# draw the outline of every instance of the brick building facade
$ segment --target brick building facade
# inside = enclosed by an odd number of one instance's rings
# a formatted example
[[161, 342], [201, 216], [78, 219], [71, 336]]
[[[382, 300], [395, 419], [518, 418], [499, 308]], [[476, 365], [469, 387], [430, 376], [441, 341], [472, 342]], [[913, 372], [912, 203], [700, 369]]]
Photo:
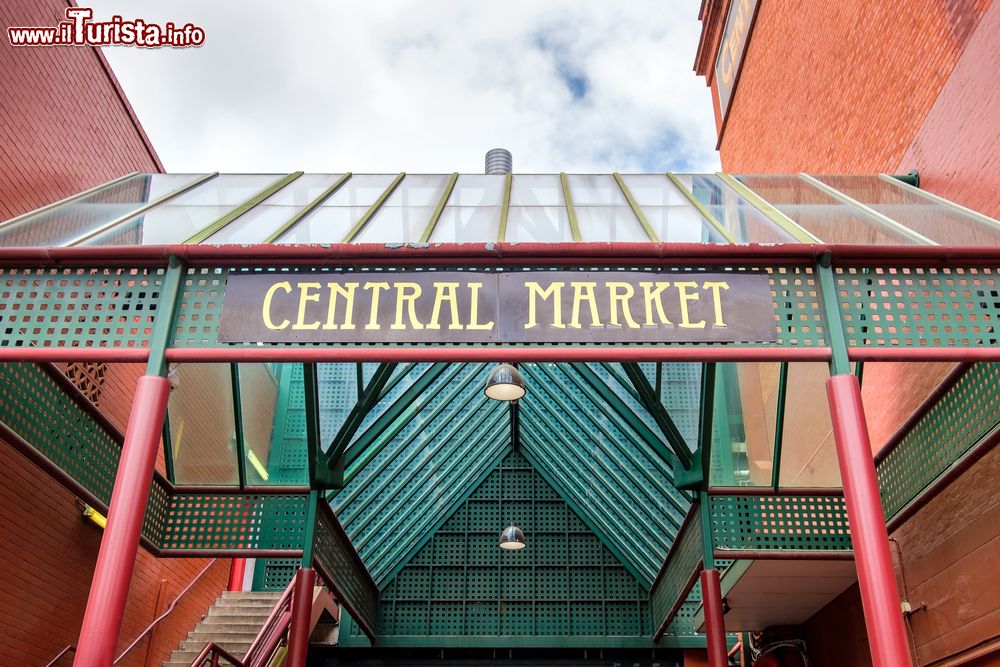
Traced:
[[[1000, 3], [989, 0], [912, 0], [906, 3], [879, 0], [839, 3], [795, 0], [704, 0], [701, 7], [702, 35], [694, 67], [713, 90], [723, 171], [735, 173], [903, 173], [917, 169], [923, 189], [995, 217], [1000, 216], [1000, 92], [995, 84], [1000, 65]], [[1000, 451], [988, 454], [893, 534], [901, 594], [919, 609], [909, 617], [914, 652], [919, 665], [994, 665], [1000, 658], [1000, 580], [987, 574], [1000, 556]], [[870, 374], [885, 380], [865, 385], [864, 392], [873, 448], [878, 449], [950, 368], [947, 364], [899, 364]], [[817, 615], [804, 629], [817, 667], [871, 664], [856, 586]], [[718, 65], [729, 57], [735, 79], [728, 110], [722, 109]], [[746, 39], [740, 60], [740, 36]]]
[[[93, 48], [12, 48], [5, 38], [0, 40], [0, 163], [0, 220], [4, 220], [132, 172], [160, 172], [163, 167], [102, 54]], [[80, 502], [51, 477], [4, 443], [0, 447], [0, 506], [4, 507], [6, 528], [0, 532], [0, 568], [10, 574], [0, 595], [0, 665], [44, 665], [66, 646], [76, 643], [101, 538], [100, 528], [82, 518]], [[147, 626], [210, 561], [190, 559], [157, 559], [141, 549], [119, 648], [120, 652]], [[179, 602], [175, 611], [120, 664], [135, 666], [161, 664], [211, 605], [228, 580], [229, 560], [219, 559]], [[81, 382], [89, 383], [100, 408], [124, 432], [134, 385], [144, 367], [114, 363], [102, 368], [76, 369]], [[15, 1], [0, 4], [0, 26], [25, 25], [55, 25], [67, 5], [63, 0], [39, 2]]]

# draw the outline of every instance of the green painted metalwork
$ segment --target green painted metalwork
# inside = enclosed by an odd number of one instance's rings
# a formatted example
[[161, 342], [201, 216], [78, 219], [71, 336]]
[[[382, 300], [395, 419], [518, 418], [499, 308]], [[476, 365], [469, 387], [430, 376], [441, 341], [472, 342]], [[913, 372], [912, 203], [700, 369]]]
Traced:
[[[321, 530], [317, 523], [320, 519], [318, 506], [320, 501], [318, 490], [313, 489], [308, 493], [307, 506], [307, 512], [305, 524], [305, 533], [303, 540], [302, 556], [300, 561], [301, 567], [306, 568], [312, 567], [316, 543], [320, 536]], [[343, 534], [341, 530], [337, 535]]]
[[159, 268], [113, 267], [59, 267], [30, 269], [0, 268], [0, 347], [73, 347], [107, 349], [148, 348], [166, 270]]
[[316, 468], [315, 464], [310, 465], [308, 418], [306, 412], [306, 385], [313, 383], [305, 381], [303, 364], [281, 364], [277, 370], [278, 388], [268, 464], [270, 482], [282, 485], [310, 485], [310, 472]]
[[562, 191], [564, 198], [564, 202], [568, 217], [573, 241], [580, 242], [583, 240], [576, 217], [572, 196], [571, 189], [569, 185], [567, 174], [563, 172], [560, 176]]
[[299, 171], [287, 175], [279, 179], [258, 193], [184, 241], [185, 244], [196, 244], [204, 242], [220, 230], [301, 176], [303, 172]]
[[[242, 401], [239, 379], [238, 364], [232, 363], [230, 367], [230, 373], [233, 407], [235, 442], [236, 446], [238, 481], [240, 491], [246, 487], [246, 445], [243, 426]], [[170, 449], [169, 446], [163, 449]]]
[[923, 417], [919, 419], [898, 444], [878, 460], [876, 468], [886, 519], [890, 521], [924, 490], [1000, 427], [1000, 363], [974, 363]]
[[788, 362], [782, 362], [779, 373], [779, 382], [776, 409], [775, 432], [773, 450], [771, 484], [773, 491], [777, 493], [779, 486], [782, 455], [782, 448], [788, 374]]
[[838, 291], [833, 272], [830, 266], [830, 257], [828, 253], [821, 258], [817, 271], [819, 277], [820, 289], [825, 310], [832, 357], [830, 364], [831, 375], [847, 374], [851, 372], [846, 334], [846, 327], [841, 315]]
[[748, 495], [714, 495], [710, 497], [712, 543], [717, 551], [736, 552], [783, 551], [819, 551], [848, 552], [852, 549], [845, 503], [842, 496], [832, 495]]
[[653, 636], [655, 641], [661, 639], [697, 580], [697, 574], [702, 567], [703, 557], [701, 530], [702, 515], [696, 502], [691, 508], [682, 528], [676, 538], [651, 588], [650, 602], [652, 619], [655, 625]]
[[169, 264], [162, 282], [162, 288], [158, 295], [156, 311], [157, 316], [153, 322], [149, 342], [150, 351], [147, 363], [147, 374], [152, 375], [165, 376], [167, 372], [166, 351], [170, 343], [171, 333], [171, 323], [176, 315], [184, 272], [184, 267], [176, 257], [170, 256]]
[[363, 376], [360, 366], [357, 380], [359, 395], [359, 399], [327, 449], [325, 456], [328, 464], [338, 462], [360, 427], [365, 417], [378, 401], [382, 391], [392, 375], [396, 364], [388, 363], [381, 363], [371, 381], [366, 385], [362, 384]]
[[1000, 318], [1000, 271], [990, 267], [966, 267], [903, 266], [878, 268], [838, 267], [834, 269], [835, 291], [849, 347], [880, 348], [911, 348], [934, 347], [990, 348], [1000, 346], [1000, 334], [995, 324]]
[[352, 173], [348, 172], [340, 177], [337, 181], [327, 188], [317, 197], [300, 210], [276, 230], [265, 238], [262, 243], [273, 243], [279, 239], [324, 202], [337, 192], [351, 177]]
[[652, 416], [671, 447], [672, 451], [683, 467], [689, 468], [691, 464], [691, 455], [687, 444], [663, 405], [657, 398], [655, 391], [636, 363], [622, 363], [623, 368], [635, 387], [643, 403]]
[[347, 606], [353, 618], [360, 622], [369, 637], [373, 637], [378, 609], [379, 590], [360, 559], [332, 510], [325, 503], [315, 516], [315, 545], [312, 560], [332, 587], [338, 600]]
[[257, 560], [255, 565], [252, 586], [252, 591], [284, 591], [295, 575], [300, 566], [300, 558], [268, 558]]
[[236, 492], [211, 494], [177, 492], [169, 497], [167, 511], [164, 522], [162, 548], [169, 550], [235, 550], [251, 552], [255, 550], [299, 550], [303, 548], [309, 512], [309, 494], [249, 494]]
[[350, 243], [360, 234], [384, 203], [392, 194], [400, 184], [405, 177], [405, 173], [401, 171], [394, 179], [385, 190], [355, 224], [342, 240], [343, 243]]
[[652, 227], [641, 208], [638, 204], [630, 190], [618, 172], [611, 174], [634, 214], [650, 241], [658, 244], [661, 240]]
[[[399, 646], [450, 643], [454, 645], [530, 646], [566, 644], [600, 646], [619, 645], [649, 646], [648, 597], [639, 584], [523, 457], [513, 452], [492, 467], [490, 473], [397, 574], [385, 583], [380, 604], [377, 644]], [[527, 532], [529, 547], [521, 552], [504, 552], [497, 547], [498, 532], [508, 520], [514, 520]], [[342, 645], [356, 644], [357, 631], [348, 622], [342, 634]]]
[[437, 205], [428, 223], [419, 240], [420, 244], [428, 242], [448, 201], [456, 183], [459, 175], [458, 173], [453, 173], [448, 180]]

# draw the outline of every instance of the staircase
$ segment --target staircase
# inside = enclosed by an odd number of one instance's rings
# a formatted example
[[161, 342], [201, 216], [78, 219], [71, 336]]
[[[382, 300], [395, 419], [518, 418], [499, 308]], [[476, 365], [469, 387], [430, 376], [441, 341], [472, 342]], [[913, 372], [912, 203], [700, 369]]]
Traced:
[[237, 658], [242, 658], [260, 631], [264, 623], [281, 596], [282, 592], [230, 592], [226, 591], [215, 603], [204, 618], [173, 653], [163, 667], [188, 667], [208, 642], [213, 641]]

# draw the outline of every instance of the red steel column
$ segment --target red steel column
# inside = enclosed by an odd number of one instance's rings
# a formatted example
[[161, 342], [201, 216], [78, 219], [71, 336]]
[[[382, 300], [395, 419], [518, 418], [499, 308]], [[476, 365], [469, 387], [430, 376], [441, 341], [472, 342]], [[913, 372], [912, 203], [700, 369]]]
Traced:
[[246, 558], [233, 558], [231, 564], [231, 568], [228, 586], [228, 591], [242, 591], [246, 567]]
[[288, 642], [287, 667], [305, 667], [308, 651], [310, 631], [314, 587], [316, 578], [316, 571], [310, 568], [300, 568], [297, 572], [292, 597], [292, 606]]
[[138, 381], [111, 500], [105, 532], [102, 539], [74, 661], [75, 667], [105, 667], [112, 664], [121, 629], [125, 607], [137, 553], [143, 521], [162, 431], [170, 385], [165, 377], [146, 375]]
[[903, 621], [880, 495], [863, 407], [859, 382], [853, 374], [839, 374], [831, 377], [826, 383], [840, 468], [869, 643], [874, 667], [911, 667], [912, 663], [907, 636]]
[[719, 571], [713, 568], [701, 571], [700, 576], [707, 639], [708, 667], [728, 667], [728, 659], [725, 628], [723, 614], [720, 578]]

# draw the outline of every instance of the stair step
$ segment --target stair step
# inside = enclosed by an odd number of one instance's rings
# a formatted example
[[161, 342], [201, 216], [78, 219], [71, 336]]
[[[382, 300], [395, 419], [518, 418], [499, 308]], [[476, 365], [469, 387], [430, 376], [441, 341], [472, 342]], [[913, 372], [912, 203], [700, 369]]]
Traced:
[[239, 600], [231, 599], [221, 599], [213, 605], [213, 609], [273, 609], [278, 601], [262, 600]]
[[277, 601], [283, 593], [279, 592], [263, 591], [264, 592], [241, 591], [223, 591], [221, 598], [224, 599], [267, 599]]
[[202, 636], [230, 635], [235, 634], [249, 634], [255, 636], [261, 631], [262, 624], [244, 623], [234, 623], [230, 624], [200, 624], [191, 634]]

